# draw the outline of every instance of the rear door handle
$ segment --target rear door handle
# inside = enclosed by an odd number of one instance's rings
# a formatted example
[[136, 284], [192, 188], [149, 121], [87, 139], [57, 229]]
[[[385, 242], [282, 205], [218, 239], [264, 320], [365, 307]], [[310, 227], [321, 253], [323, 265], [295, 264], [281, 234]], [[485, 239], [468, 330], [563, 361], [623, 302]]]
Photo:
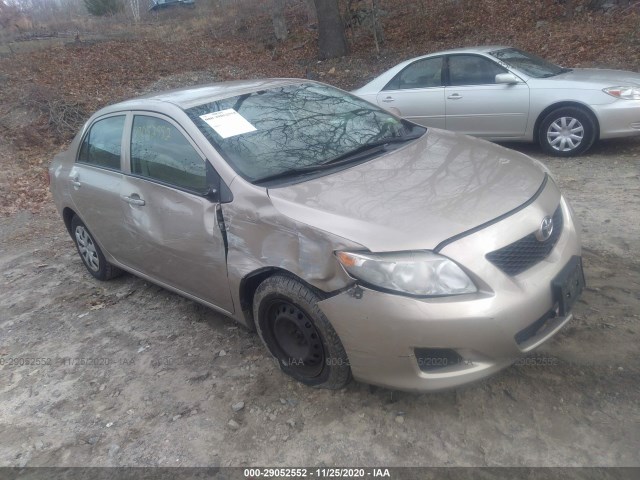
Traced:
[[139, 206], [143, 206], [147, 203], [136, 194], [132, 194], [131, 196], [122, 196], [122, 199], [126, 202], [132, 205]]
[[382, 102], [389, 103], [394, 101], [394, 98], [390, 96], [387, 97], [383, 99], [382, 98]]
[[71, 182], [73, 186], [77, 188], [81, 187], [82, 184], [81, 183], [79, 180], [79, 176], [76, 175], [75, 177], [72, 177]]
[[446, 98], [451, 99], [457, 100], [455, 99], [461, 99], [462, 97], [462, 95], [458, 93], [453, 93]]

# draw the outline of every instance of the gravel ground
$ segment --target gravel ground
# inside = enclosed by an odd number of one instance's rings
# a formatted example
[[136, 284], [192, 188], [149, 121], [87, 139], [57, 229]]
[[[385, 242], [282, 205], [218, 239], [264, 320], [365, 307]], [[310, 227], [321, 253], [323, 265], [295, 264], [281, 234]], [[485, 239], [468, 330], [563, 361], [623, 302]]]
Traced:
[[256, 335], [210, 310], [130, 275], [105, 283], [96, 282], [86, 272], [53, 206], [38, 214], [22, 212], [0, 220], [0, 466], [245, 466], [249, 465], [530, 466], [640, 466], [640, 356], [638, 348], [640, 329], [640, 140], [599, 143], [588, 156], [563, 161], [542, 156], [535, 147], [515, 146], [547, 163], [583, 223], [584, 260], [588, 286], [570, 324], [536, 354], [552, 361], [543, 367], [524, 360], [488, 380], [461, 389], [435, 394], [400, 393], [355, 383], [338, 392], [309, 389], [283, 376], [267, 355]]

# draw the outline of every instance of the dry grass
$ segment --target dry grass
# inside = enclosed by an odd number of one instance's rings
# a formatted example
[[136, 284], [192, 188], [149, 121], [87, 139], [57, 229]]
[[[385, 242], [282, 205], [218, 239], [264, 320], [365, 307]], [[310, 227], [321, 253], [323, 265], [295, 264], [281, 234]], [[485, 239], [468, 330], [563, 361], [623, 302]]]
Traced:
[[40, 114], [46, 121], [47, 128], [57, 142], [63, 142], [72, 138], [90, 114], [84, 105], [76, 99], [70, 98], [51, 88], [34, 85], [25, 90], [21, 103], [31, 110]]

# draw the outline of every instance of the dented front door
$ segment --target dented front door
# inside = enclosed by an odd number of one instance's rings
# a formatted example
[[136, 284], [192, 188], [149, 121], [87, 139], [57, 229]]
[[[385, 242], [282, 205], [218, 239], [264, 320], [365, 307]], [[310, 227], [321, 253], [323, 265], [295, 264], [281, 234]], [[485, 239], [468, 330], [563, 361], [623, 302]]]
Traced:
[[217, 223], [216, 211], [218, 204], [205, 195], [206, 185], [206, 161], [191, 140], [175, 122], [163, 116], [146, 113], [133, 116], [128, 153], [129, 173], [122, 182], [121, 197], [124, 214], [125, 237], [121, 242], [128, 247], [121, 255], [125, 264], [159, 281], [214, 305], [228, 312], [234, 312], [227, 276], [226, 248], [222, 232]]

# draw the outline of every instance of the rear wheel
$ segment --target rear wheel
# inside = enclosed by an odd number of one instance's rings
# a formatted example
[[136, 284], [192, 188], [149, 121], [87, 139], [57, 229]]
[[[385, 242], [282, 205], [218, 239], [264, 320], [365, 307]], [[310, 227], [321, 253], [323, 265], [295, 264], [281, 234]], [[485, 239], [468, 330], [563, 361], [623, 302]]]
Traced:
[[595, 141], [596, 130], [594, 121], [590, 114], [577, 107], [562, 107], [551, 112], [541, 122], [538, 134], [540, 144], [545, 153], [556, 156], [566, 157], [579, 155], [587, 151]]
[[86, 226], [76, 214], [72, 219], [71, 226], [72, 235], [76, 245], [79, 254], [85, 266], [91, 275], [100, 280], [109, 280], [123, 274], [122, 270], [107, 262], [100, 248]]
[[349, 382], [351, 374], [347, 355], [337, 334], [327, 319], [317, 305], [321, 298], [313, 291], [292, 277], [281, 275], [275, 275], [265, 280], [258, 288], [254, 297], [254, 315], [259, 336], [284, 373], [307, 385], [319, 388], [340, 389]]

